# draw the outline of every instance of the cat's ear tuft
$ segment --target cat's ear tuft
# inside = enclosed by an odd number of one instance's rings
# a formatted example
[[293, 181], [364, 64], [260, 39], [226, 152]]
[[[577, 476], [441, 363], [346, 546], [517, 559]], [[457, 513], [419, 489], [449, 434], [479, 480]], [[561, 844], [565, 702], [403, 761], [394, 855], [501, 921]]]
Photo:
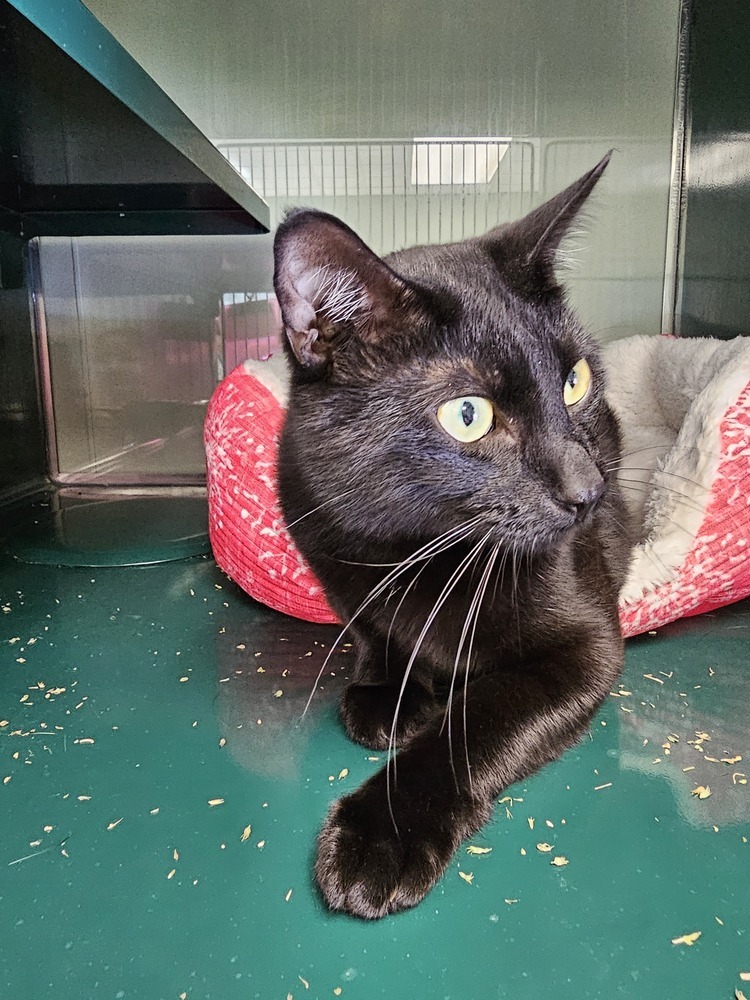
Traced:
[[297, 210], [288, 214], [277, 230], [274, 245], [274, 285], [288, 342], [297, 361], [310, 372], [322, 372], [326, 368], [336, 346], [353, 333], [365, 336], [409, 294], [406, 284], [341, 221], [325, 213], [312, 210]]
[[492, 229], [483, 239], [483, 243], [503, 274], [514, 284], [530, 295], [558, 290], [554, 269], [560, 265], [560, 247], [610, 160], [612, 153], [611, 149], [595, 167], [562, 191], [518, 221]]

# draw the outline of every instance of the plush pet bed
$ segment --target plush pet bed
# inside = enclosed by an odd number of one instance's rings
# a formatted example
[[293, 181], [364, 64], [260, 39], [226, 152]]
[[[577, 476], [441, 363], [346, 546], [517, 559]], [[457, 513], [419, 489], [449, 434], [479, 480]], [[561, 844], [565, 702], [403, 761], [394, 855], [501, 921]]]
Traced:
[[[624, 457], [618, 474], [639, 538], [619, 606], [623, 631], [627, 637], [651, 630], [678, 618], [714, 609], [750, 595], [750, 562], [747, 551], [750, 532], [750, 337], [729, 340], [634, 337], [611, 344], [604, 350], [609, 372], [609, 398], [623, 429]], [[226, 377], [211, 398], [205, 426], [211, 543], [218, 565], [252, 597], [277, 610], [312, 622], [337, 622], [316, 579], [296, 549], [286, 529], [275, 489], [276, 449], [287, 397], [287, 372], [282, 354], [264, 362], [246, 361]]]

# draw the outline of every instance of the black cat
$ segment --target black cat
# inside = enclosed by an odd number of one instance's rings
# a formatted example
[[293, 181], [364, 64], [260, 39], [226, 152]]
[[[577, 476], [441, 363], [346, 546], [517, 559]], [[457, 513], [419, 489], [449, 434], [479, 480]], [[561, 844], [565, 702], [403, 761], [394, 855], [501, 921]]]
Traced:
[[275, 286], [283, 317], [292, 372], [291, 396], [280, 448], [279, 484], [284, 513], [296, 543], [322, 583], [331, 605], [349, 627], [357, 653], [354, 680], [342, 696], [341, 716], [350, 738], [370, 748], [401, 748], [387, 767], [332, 807], [319, 839], [316, 876], [329, 906], [371, 919], [415, 905], [439, 879], [460, 842], [488, 820], [497, 794], [557, 757], [580, 738], [622, 667], [623, 650], [616, 603], [630, 553], [625, 511], [613, 475], [619, 456], [619, 427], [604, 398], [604, 374], [597, 349], [567, 305], [553, 270], [559, 245], [607, 164], [608, 155], [591, 172], [521, 220], [456, 244], [413, 248], [379, 259], [344, 223], [320, 211], [294, 211], [279, 226], [275, 244]]

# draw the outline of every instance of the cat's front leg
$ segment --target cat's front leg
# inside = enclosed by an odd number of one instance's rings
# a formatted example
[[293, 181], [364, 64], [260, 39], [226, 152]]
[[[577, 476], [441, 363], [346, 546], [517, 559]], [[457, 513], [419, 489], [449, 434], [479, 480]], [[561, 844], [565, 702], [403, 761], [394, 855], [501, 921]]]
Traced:
[[619, 670], [622, 644], [613, 639], [608, 656], [598, 663], [579, 647], [574, 666], [555, 657], [511, 672], [483, 675], [469, 683], [465, 702], [457, 698], [452, 707], [451, 740], [441, 717], [433, 719], [396, 758], [395, 768], [383, 769], [352, 794], [334, 803], [320, 835], [315, 873], [325, 899], [332, 908], [372, 919], [413, 906], [427, 894], [444, 872], [460, 842], [481, 827], [492, 813], [494, 796], [509, 785], [523, 779], [558, 756], [581, 737]]
[[435, 711], [435, 702], [431, 692], [418, 683], [408, 683], [403, 693], [396, 685], [378, 684], [355, 684], [346, 689], [341, 699], [339, 711], [343, 723], [349, 737], [356, 742], [371, 749], [384, 750], [403, 746], [425, 725]]
[[428, 784], [433, 776], [428, 774], [414, 783], [415, 774], [407, 760], [409, 753], [408, 749], [398, 756], [397, 778], [388, 778], [387, 769], [381, 770], [355, 792], [334, 804], [319, 836], [315, 875], [325, 899], [331, 908], [371, 920], [417, 905], [440, 878], [461, 841], [485, 823], [493, 810], [491, 798], [458, 794], [455, 789], [429, 789]]
[[357, 660], [354, 672], [354, 680], [343, 693], [339, 708], [340, 716], [349, 737], [354, 741], [372, 749], [381, 750], [403, 746], [423, 727], [434, 713], [436, 704], [433, 692], [427, 682], [416, 679], [420, 672], [418, 667], [412, 670], [412, 675], [402, 689], [403, 669], [389, 668], [388, 644], [384, 641], [356, 635]]

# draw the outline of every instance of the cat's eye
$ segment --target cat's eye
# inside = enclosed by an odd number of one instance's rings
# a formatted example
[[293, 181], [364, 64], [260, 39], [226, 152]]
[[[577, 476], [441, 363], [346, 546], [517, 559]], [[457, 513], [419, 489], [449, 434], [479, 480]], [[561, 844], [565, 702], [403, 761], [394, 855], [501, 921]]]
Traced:
[[450, 400], [440, 406], [437, 411], [437, 420], [446, 432], [461, 443], [469, 443], [474, 442], [485, 436], [492, 428], [494, 421], [494, 412], [492, 404], [487, 398], [475, 396], [464, 396]]
[[563, 393], [566, 406], [571, 406], [579, 402], [585, 397], [589, 390], [592, 379], [592, 375], [590, 367], [585, 359], [580, 359], [569, 373], [565, 381]]

